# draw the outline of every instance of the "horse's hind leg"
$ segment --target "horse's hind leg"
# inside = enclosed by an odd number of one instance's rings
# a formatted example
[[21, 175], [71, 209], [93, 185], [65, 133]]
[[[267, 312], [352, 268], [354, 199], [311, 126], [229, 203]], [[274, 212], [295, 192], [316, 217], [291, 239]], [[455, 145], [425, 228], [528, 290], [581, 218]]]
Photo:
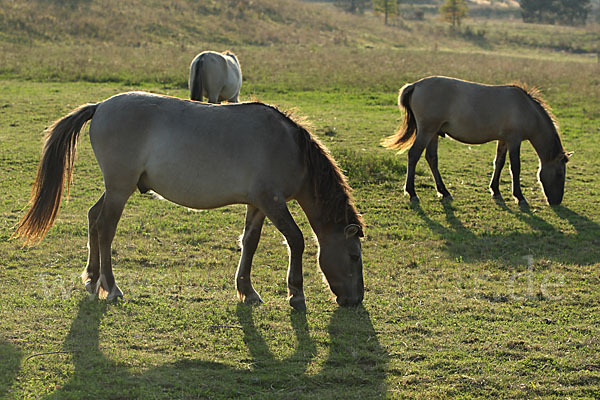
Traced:
[[208, 95], [208, 99], [207, 101], [212, 104], [220, 104], [219, 97], [217, 94], [216, 96], [209, 93]]
[[427, 146], [426, 149], [425, 157], [428, 163], [435, 181], [437, 192], [445, 199], [453, 199], [450, 193], [445, 186], [438, 168], [438, 155], [437, 151], [438, 147], [438, 137], [436, 134], [431, 140]]
[[252, 261], [260, 239], [261, 232], [265, 217], [265, 214], [252, 205], [248, 205], [247, 207], [244, 231], [241, 238], [242, 253], [236, 274], [236, 287], [239, 298], [246, 303], [262, 303], [262, 300], [251, 284], [251, 271]]
[[86, 289], [89, 293], [93, 294], [99, 277], [100, 263], [99, 246], [97, 224], [98, 217], [102, 208], [104, 197], [104, 193], [97, 202], [92, 206], [88, 212], [88, 257], [87, 264], [81, 275], [81, 277]]
[[421, 134], [422, 129], [417, 129], [416, 137], [414, 142], [408, 152], [408, 160], [406, 180], [404, 190], [410, 197], [410, 201], [417, 201], [419, 200], [414, 187], [414, 182], [416, 169], [416, 165], [426, 147], [431, 139], [432, 135], [425, 135]]
[[221, 84], [208, 77], [202, 80], [205, 86], [208, 102], [214, 104], [220, 104], [220, 98], [221, 92], [223, 88]]
[[525, 198], [522, 193], [520, 182], [520, 142], [515, 144], [511, 144], [508, 150], [509, 154], [511, 174], [512, 174], [513, 195], [520, 205], [525, 206], [528, 204]]
[[101, 211], [97, 220], [97, 225], [100, 261], [100, 276], [97, 283], [96, 290], [99, 296], [110, 301], [118, 297], [123, 297], [123, 294], [116, 284], [112, 270], [111, 247], [116, 231], [117, 225], [120, 218], [126, 202], [134, 190], [133, 188], [127, 192], [116, 192], [106, 191]]
[[492, 193], [492, 197], [501, 201], [502, 197], [499, 187], [499, 182], [501, 173], [505, 163], [506, 158], [507, 146], [506, 142], [499, 140], [497, 145], [497, 149], [496, 156], [494, 162], [494, 170], [492, 179], [490, 185], [490, 189]]

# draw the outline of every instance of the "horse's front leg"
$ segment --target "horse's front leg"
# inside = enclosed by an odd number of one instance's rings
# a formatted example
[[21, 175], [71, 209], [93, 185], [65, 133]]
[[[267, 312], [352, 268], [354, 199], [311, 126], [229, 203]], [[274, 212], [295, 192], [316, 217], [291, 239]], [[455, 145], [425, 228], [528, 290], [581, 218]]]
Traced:
[[240, 242], [242, 248], [242, 252], [236, 275], [236, 289], [240, 300], [247, 304], [254, 303], [262, 303], [262, 300], [251, 284], [251, 271], [252, 261], [260, 239], [262, 227], [264, 222], [265, 216], [259, 209], [249, 204], [246, 212], [245, 227]]
[[518, 202], [519, 205], [523, 206], [527, 206], [528, 203], [522, 193], [520, 182], [520, 143], [510, 145], [508, 150], [509, 154], [511, 174], [512, 175], [513, 195]]
[[[494, 162], [494, 170], [492, 179], [490, 185], [490, 189], [492, 193], [492, 197], [501, 201], [502, 197], [499, 187], [499, 182], [501, 173], [505, 163], [507, 150], [508, 148], [506, 142], [499, 140], [497, 144], [497, 150]], [[512, 160], [511, 163], [512, 166]]]
[[287, 276], [288, 294], [288, 300], [291, 306], [298, 310], [306, 310], [305, 298], [303, 288], [302, 261], [302, 257], [304, 250], [304, 239], [301, 231], [293, 219], [282, 196], [266, 196], [268, 200], [265, 203], [261, 208], [266, 215], [280, 232], [285, 236], [289, 251], [289, 264]]
[[436, 134], [431, 140], [427, 146], [425, 156], [435, 181], [437, 192], [441, 195], [443, 199], [447, 199], [451, 200], [452, 196], [448, 190], [443, 182], [441, 175], [438, 168], [438, 137]]
[[86, 266], [81, 275], [82, 282], [83, 282], [87, 291], [91, 294], [95, 293], [96, 284], [99, 278], [100, 270], [100, 265], [99, 244], [97, 224], [98, 219], [104, 200], [104, 193], [97, 202], [92, 206], [88, 212], [88, 258]]

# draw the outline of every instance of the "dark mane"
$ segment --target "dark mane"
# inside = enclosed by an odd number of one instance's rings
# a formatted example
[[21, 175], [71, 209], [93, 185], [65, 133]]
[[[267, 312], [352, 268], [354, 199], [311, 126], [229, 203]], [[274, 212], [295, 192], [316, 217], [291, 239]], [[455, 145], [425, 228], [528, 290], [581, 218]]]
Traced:
[[511, 86], [515, 87], [523, 91], [534, 104], [545, 118], [552, 128], [553, 132], [553, 149], [552, 154], [556, 155], [563, 154], [567, 154], [562, 144], [560, 137], [558, 122], [551, 109], [542, 96], [540, 91], [538, 88], [521, 83], [513, 83]]
[[331, 222], [349, 224], [358, 224], [364, 231], [364, 225], [362, 219], [355, 206], [351, 188], [348, 184], [346, 178], [326, 147], [320, 141], [316, 136], [302, 126], [294, 122], [298, 128], [299, 133], [298, 138], [298, 142], [305, 155], [306, 165], [308, 166], [317, 200], [323, 208], [323, 216], [330, 218]]
[[261, 103], [257, 103], [276, 111], [297, 129], [297, 142], [304, 156], [305, 162], [309, 172], [317, 201], [322, 208], [322, 214], [325, 221], [334, 223], [355, 224], [360, 226], [364, 231], [364, 223], [355, 206], [351, 188], [347, 182], [346, 178], [327, 148], [321, 143], [317, 136], [311, 133], [300, 118], [294, 116], [292, 112], [284, 112], [273, 106]]

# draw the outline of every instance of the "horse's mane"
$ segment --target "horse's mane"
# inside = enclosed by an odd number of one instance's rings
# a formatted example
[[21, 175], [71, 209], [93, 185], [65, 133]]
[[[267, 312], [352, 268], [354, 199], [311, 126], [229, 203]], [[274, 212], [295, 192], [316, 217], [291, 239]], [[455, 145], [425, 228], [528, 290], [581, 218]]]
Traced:
[[232, 51], [228, 50], [225, 51], [221, 53], [221, 54], [229, 56], [233, 58], [234, 58], [238, 65], [239, 66], [241, 67], [238, 57]]
[[545, 118], [552, 128], [553, 134], [553, 154], [557, 155], [562, 154], [567, 154], [563, 146], [560, 138], [559, 127], [557, 120], [550, 107], [542, 96], [540, 91], [537, 87], [528, 85], [524, 83], [518, 82], [510, 85], [523, 91], [536, 106], [541, 113], [541, 115]]
[[296, 139], [305, 161], [317, 201], [322, 208], [322, 215], [325, 221], [329, 222], [359, 225], [364, 231], [364, 223], [355, 206], [351, 188], [347, 182], [346, 178], [327, 148], [321, 143], [317, 136], [309, 131], [305, 119], [295, 116], [293, 111], [282, 111], [275, 107], [267, 104], [259, 103], [274, 110], [295, 127], [298, 133]]

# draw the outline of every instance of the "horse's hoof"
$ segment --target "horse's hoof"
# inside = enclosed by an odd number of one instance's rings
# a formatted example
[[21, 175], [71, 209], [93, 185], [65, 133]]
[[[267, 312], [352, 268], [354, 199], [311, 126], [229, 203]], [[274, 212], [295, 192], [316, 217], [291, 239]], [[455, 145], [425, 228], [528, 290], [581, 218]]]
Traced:
[[441, 201], [444, 202], [449, 202], [453, 201], [453, 197], [450, 193], [442, 195]]
[[295, 310], [300, 311], [306, 311], [306, 307], [305, 298], [303, 295], [296, 295], [294, 296], [290, 296], [288, 300], [291, 307], [292, 306]]
[[96, 287], [95, 283], [93, 283], [91, 279], [89, 279], [85, 281], [85, 288], [87, 292], [91, 295], [95, 295], [96, 293]]
[[120, 299], [122, 300], [124, 299], [122, 291], [120, 290], [116, 284], [115, 284], [113, 288], [109, 294], [107, 295], [106, 300], [107, 302], [111, 302], [116, 301]]
[[119, 294], [121, 295], [117, 295], [109, 299], [108, 296], [106, 300], [106, 301], [110, 303], [117, 303], [120, 301], [124, 302], [125, 300], [123, 294]]
[[264, 302], [259, 295], [255, 292], [251, 294], [246, 296], [241, 293], [237, 292], [240, 299], [244, 304], [253, 305], [259, 305], [264, 303]]
[[523, 199], [517, 201], [520, 208], [528, 209], [529, 208], [529, 204], [528, 204], [527, 200]]
[[412, 196], [410, 196], [410, 202], [413, 203], [418, 203], [420, 201], [418, 196], [416, 195]]

